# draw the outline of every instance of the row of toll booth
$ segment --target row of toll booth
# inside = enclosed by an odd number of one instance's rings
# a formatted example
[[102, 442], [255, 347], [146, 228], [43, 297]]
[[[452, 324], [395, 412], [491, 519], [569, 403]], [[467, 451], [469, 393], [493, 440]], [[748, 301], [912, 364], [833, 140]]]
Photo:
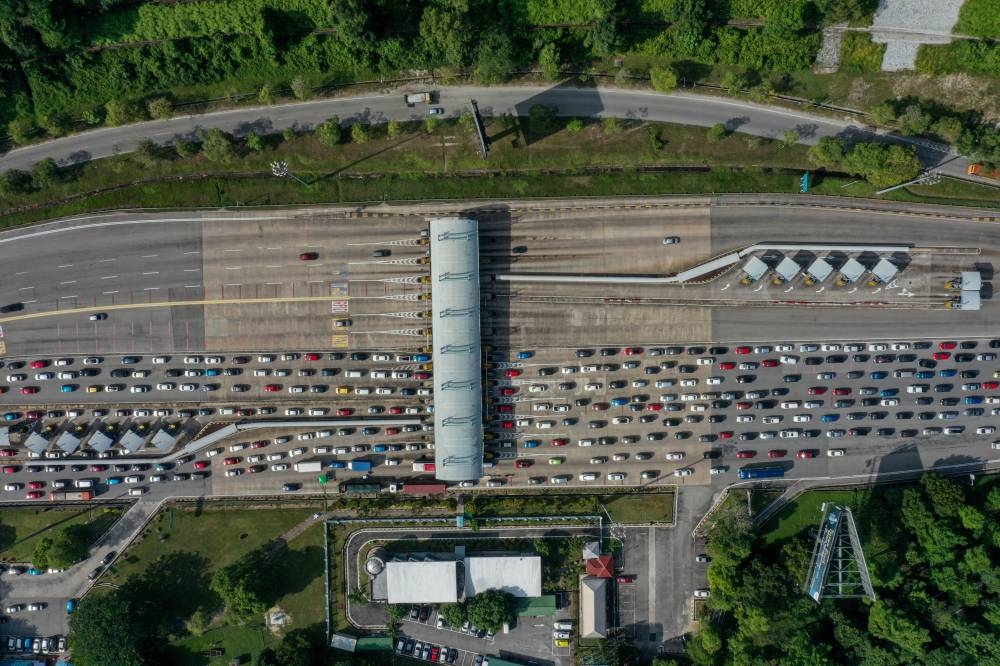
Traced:
[[829, 258], [817, 257], [810, 262], [808, 266], [804, 266], [787, 254], [773, 267], [757, 256], [751, 256], [743, 266], [743, 277], [740, 283], [747, 285], [758, 281], [773, 271], [773, 281], [776, 286], [791, 282], [801, 273], [804, 273], [803, 283], [809, 286], [823, 283], [836, 273], [835, 283], [839, 286], [845, 286], [859, 282], [866, 273], [870, 273], [869, 286], [874, 286], [880, 283], [889, 283], [899, 272], [899, 266], [883, 256], [870, 270], [855, 258], [850, 257], [843, 261], [831, 262]]

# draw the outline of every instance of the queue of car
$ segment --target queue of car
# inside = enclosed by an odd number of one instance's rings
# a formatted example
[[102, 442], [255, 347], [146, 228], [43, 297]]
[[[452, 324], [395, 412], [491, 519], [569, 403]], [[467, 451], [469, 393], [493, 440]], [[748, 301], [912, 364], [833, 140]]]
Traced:
[[31, 637], [9, 636], [0, 636], [0, 649], [11, 655], [46, 655], [59, 654], [66, 651], [66, 638], [61, 636], [43, 637]]

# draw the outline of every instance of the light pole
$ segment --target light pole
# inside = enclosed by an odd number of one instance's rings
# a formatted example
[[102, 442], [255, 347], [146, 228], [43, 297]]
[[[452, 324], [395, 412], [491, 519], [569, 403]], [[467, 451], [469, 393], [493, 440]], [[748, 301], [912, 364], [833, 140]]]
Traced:
[[292, 178], [300, 183], [304, 186], [308, 187], [308, 183], [293, 174], [290, 170], [286, 162], [282, 161], [276, 161], [271, 163], [271, 170], [273, 175], [280, 178], [283, 177], [288, 177]]

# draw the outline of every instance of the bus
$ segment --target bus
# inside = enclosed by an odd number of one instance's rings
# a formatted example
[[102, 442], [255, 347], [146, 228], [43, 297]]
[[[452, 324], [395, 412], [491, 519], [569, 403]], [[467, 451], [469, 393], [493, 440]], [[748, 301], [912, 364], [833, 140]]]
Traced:
[[742, 480], [762, 478], [770, 478], [783, 477], [785, 472], [784, 467], [742, 467], [739, 471], [739, 478]]

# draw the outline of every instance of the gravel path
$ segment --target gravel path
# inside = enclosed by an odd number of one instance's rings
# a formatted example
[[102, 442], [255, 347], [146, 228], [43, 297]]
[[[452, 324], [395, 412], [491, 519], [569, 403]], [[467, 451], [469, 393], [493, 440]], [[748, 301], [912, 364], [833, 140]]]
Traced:
[[817, 54], [814, 69], [815, 73], [833, 73], [839, 68], [841, 48], [844, 36], [844, 31], [848, 24], [844, 22], [825, 27], [822, 33], [822, 44]]
[[881, 0], [872, 24], [872, 41], [887, 44], [881, 69], [885, 71], [894, 71], [914, 69], [919, 44], [945, 44], [951, 41], [951, 30], [957, 21], [959, 12], [964, 0]]

